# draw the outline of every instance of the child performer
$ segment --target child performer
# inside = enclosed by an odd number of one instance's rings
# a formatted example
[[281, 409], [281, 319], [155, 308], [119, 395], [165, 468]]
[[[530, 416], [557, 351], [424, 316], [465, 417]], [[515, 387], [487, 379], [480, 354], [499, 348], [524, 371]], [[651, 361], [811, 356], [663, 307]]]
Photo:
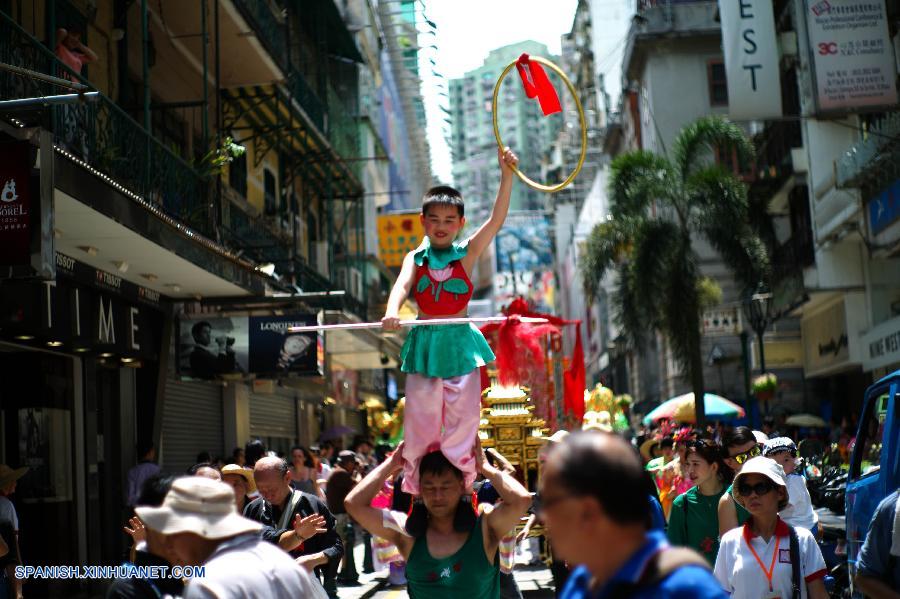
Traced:
[[[466, 488], [470, 489], [476, 477], [476, 464], [472, 453], [480, 421], [481, 380], [478, 368], [493, 360], [494, 355], [482, 334], [473, 324], [411, 326], [401, 354], [401, 370], [407, 374], [404, 425], [404, 473], [403, 492], [419, 495], [418, 465], [424, 454], [439, 448], [451, 463], [464, 473]], [[382, 322], [385, 330], [399, 330], [399, 310], [411, 291], [419, 307], [419, 319], [433, 319], [465, 317], [473, 291], [470, 275], [478, 258], [489, 245], [505, 221], [509, 207], [513, 176], [512, 167], [519, 162], [516, 156], [508, 147], [498, 152], [501, 182], [489, 220], [462, 242], [454, 241], [465, 224], [463, 198], [457, 190], [447, 186], [434, 187], [424, 195], [421, 217], [426, 237], [420, 247], [405, 256], [398, 279], [391, 292]]]

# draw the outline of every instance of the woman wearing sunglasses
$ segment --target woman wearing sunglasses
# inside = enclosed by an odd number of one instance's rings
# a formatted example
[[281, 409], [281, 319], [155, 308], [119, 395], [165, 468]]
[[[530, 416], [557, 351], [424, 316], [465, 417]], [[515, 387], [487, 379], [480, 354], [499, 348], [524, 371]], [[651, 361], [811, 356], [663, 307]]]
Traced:
[[[740, 472], [744, 463], [754, 457], [761, 455], [761, 449], [751, 429], [745, 426], [738, 426], [724, 438], [724, 462], [736, 475]], [[727, 532], [743, 524], [749, 517], [749, 512], [734, 499], [733, 489], [730, 485], [719, 500], [718, 509], [718, 525], [720, 538]]]
[[789, 505], [789, 496], [783, 468], [773, 460], [763, 457], [755, 457], [745, 462], [733, 485], [735, 497], [752, 514], [742, 527], [730, 531], [722, 537], [714, 571], [715, 576], [733, 599], [827, 599], [823, 579], [826, 573], [826, 565], [815, 539], [808, 529], [791, 527], [778, 518], [778, 512]]
[[717, 506], [731, 477], [731, 471], [723, 462], [719, 445], [710, 440], [687, 441], [684, 461], [686, 468], [686, 477], [693, 487], [676, 497], [671, 508], [667, 534], [671, 544], [690, 547], [703, 555], [711, 565], [715, 562], [719, 544]]

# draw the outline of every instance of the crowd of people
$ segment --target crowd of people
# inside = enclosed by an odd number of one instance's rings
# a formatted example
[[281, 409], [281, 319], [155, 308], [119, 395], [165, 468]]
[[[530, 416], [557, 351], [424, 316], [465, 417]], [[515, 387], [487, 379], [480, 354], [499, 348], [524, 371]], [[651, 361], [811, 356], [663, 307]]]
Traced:
[[[825, 562], [817, 540], [822, 533], [798, 464], [797, 443], [785, 436], [772, 437], [742, 426], [723, 430], [661, 429], [632, 437], [597, 431], [553, 434], [542, 451], [542, 476], [535, 497], [516, 478], [516, 468], [495, 449], [474, 448], [473, 459], [478, 480], [471, 487], [462, 471], [436, 449], [418, 462], [419, 496], [403, 493], [404, 443], [393, 449], [358, 437], [347, 451], [326, 443], [321, 447], [296, 447], [279, 456], [255, 440], [235, 452], [229, 465], [200, 454], [198, 462], [181, 475], [161, 474], [152, 448], [142, 447], [142, 461], [129, 472], [128, 494], [135, 513], [123, 530], [135, 541], [126, 562], [141, 566], [205, 566], [203, 579], [129, 578], [114, 581], [107, 597], [337, 597], [339, 587], [357, 584], [360, 574], [351, 549], [360, 542], [365, 546], [364, 572], [388, 565], [390, 584], [407, 586], [410, 596], [521, 598], [512, 573], [515, 547], [540, 522], [551, 549], [558, 595], [567, 599], [610, 597], [825, 597]], [[859, 558], [857, 585], [872, 597], [896, 597], [900, 574], [893, 554], [898, 496], [896, 492], [880, 504]], [[11, 511], [8, 497], [27, 470], [3, 467], [0, 513]], [[8, 525], [1, 530], [0, 559], [16, 559], [15, 531]]]

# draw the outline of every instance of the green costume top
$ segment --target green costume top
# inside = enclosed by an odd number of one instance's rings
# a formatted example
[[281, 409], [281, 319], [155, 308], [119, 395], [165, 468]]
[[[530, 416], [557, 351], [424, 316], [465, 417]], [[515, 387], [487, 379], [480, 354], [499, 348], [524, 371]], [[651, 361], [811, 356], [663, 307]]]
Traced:
[[406, 565], [406, 575], [408, 583], [408, 593], [411, 598], [442, 599], [495, 599], [499, 597], [499, 562], [497, 556], [491, 564], [485, 554], [482, 529], [484, 518], [480, 516], [463, 546], [454, 554], [440, 559], [433, 558], [428, 549], [426, 535], [416, 539]]
[[701, 553], [712, 566], [715, 562], [719, 548], [718, 531], [718, 517], [717, 512], [719, 499], [725, 492], [724, 488], [714, 495], [708, 496], [700, 493], [699, 488], [695, 486], [674, 499], [670, 512], [667, 533], [670, 542], [674, 545], [691, 547]]
[[[406, 373], [414, 373], [429, 377], [450, 378], [465, 375], [495, 359], [493, 352], [481, 332], [472, 324], [415, 326], [410, 329], [401, 353], [401, 370]], [[458, 314], [465, 309], [472, 294], [473, 286], [460, 261], [467, 253], [467, 243], [453, 244], [447, 248], [433, 248], [427, 239], [414, 253], [414, 261], [417, 267], [414, 279], [413, 294], [422, 313], [438, 317]]]

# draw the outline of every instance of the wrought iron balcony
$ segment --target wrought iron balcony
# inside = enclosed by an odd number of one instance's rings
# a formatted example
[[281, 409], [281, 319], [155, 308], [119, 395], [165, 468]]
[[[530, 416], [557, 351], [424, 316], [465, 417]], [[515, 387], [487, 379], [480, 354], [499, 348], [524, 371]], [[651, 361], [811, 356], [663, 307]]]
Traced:
[[784, 243], [775, 249], [772, 259], [773, 275], [775, 282], [780, 281], [793, 274], [802, 273], [803, 269], [815, 264], [815, 251], [812, 230], [808, 226], [793, 232], [791, 237]]
[[853, 145], [836, 163], [836, 186], [842, 188], [860, 187], [870, 181], [878, 187], [900, 176], [900, 125], [900, 113], [894, 112], [886, 115], [871, 126], [865, 138]]
[[270, 8], [269, 3], [258, 0], [231, 0], [242, 15], [257, 32], [257, 37], [266, 48], [269, 53], [284, 70], [287, 62], [287, 46], [286, 25], [278, 19]]
[[[211, 232], [208, 209], [206, 180], [189, 164], [162, 144], [110, 99], [101, 93], [97, 102], [50, 107], [54, 140], [58, 148], [106, 177], [129, 192], [157, 205], [170, 216], [207, 235]], [[34, 71], [80, 82], [95, 89], [88, 81], [59, 61], [53, 52], [17, 24], [6, 14], [0, 11], [0, 61]], [[59, 87], [3, 71], [0, 75], [0, 100], [31, 98], [64, 93]]]

